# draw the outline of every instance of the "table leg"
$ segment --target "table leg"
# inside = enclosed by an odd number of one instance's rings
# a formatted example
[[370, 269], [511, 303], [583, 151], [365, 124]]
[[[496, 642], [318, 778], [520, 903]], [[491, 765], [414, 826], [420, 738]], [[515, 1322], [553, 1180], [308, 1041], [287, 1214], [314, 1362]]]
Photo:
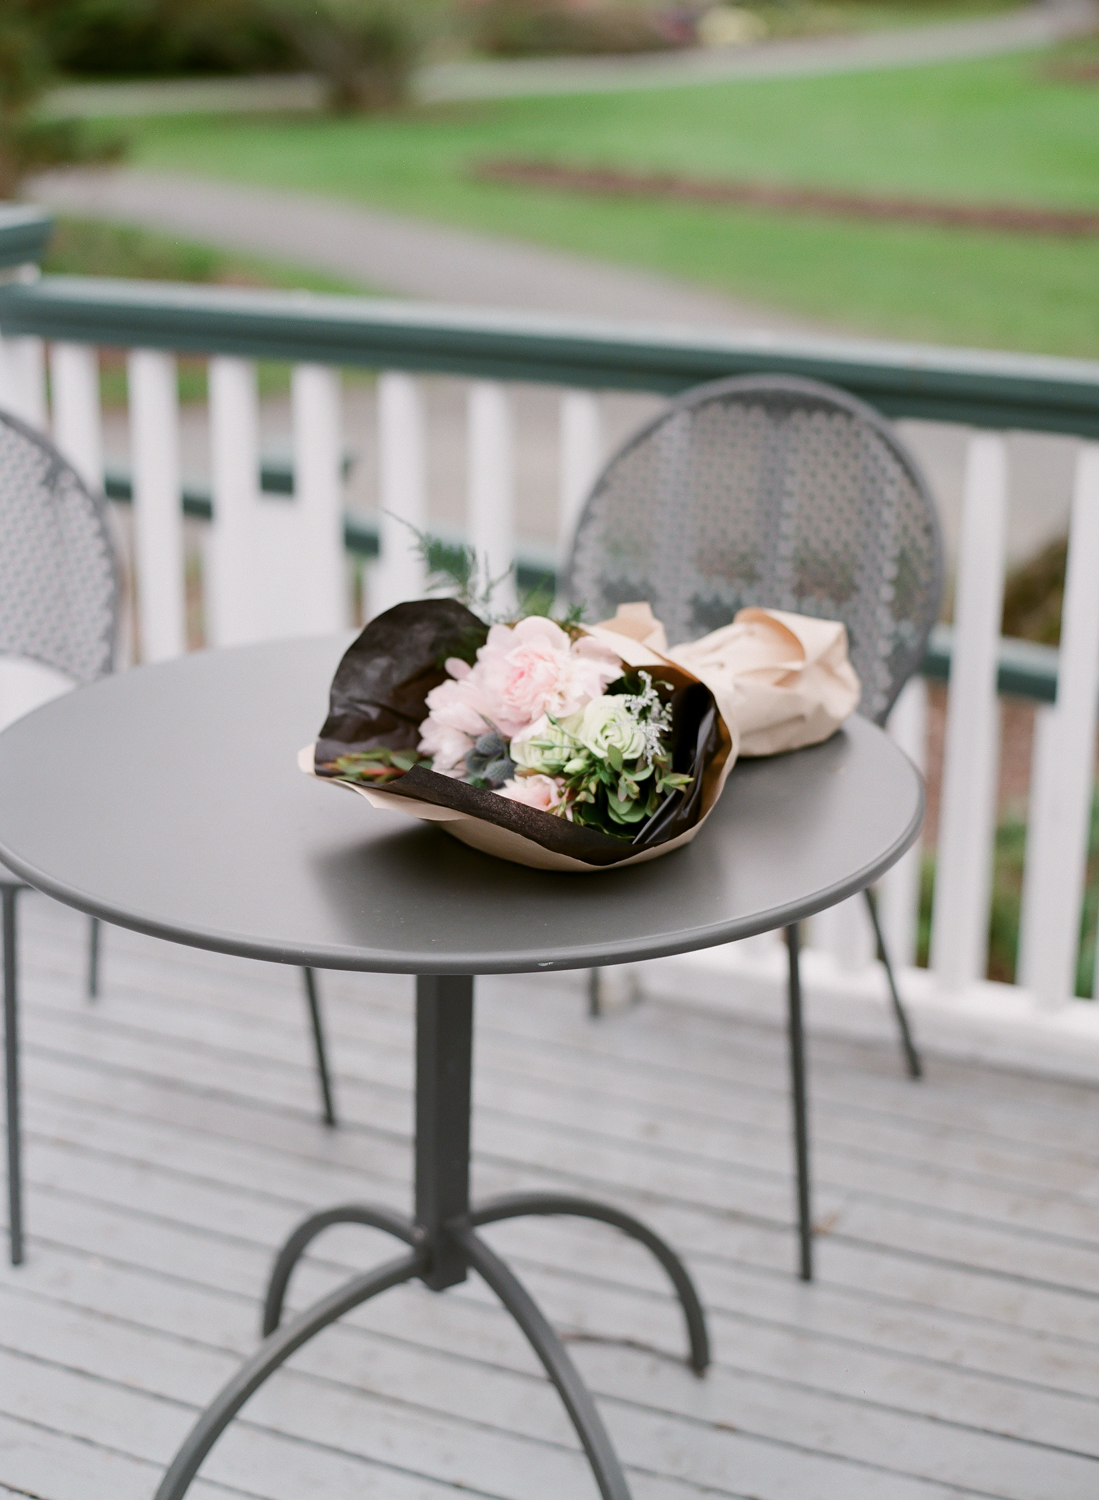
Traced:
[[448, 1223], [468, 1217], [473, 1013], [473, 976], [419, 976], [416, 1005], [416, 1091], [415, 1222], [432, 1250], [432, 1264], [426, 1283], [437, 1292], [466, 1279], [466, 1258], [449, 1232]]
[[479, 1205], [470, 1216], [470, 1224], [477, 1227], [523, 1216], [576, 1216], [606, 1223], [646, 1246], [667, 1272], [682, 1306], [688, 1334], [690, 1368], [701, 1377], [710, 1363], [709, 1342], [702, 1305], [692, 1279], [680, 1259], [667, 1243], [640, 1221], [613, 1207], [572, 1195], [540, 1192], [521, 1192], [502, 1196]]
[[399, 1285], [423, 1273], [426, 1255], [419, 1249], [352, 1279], [297, 1316], [264, 1341], [256, 1352], [225, 1386], [195, 1424], [157, 1489], [155, 1500], [181, 1500], [214, 1443], [249, 1397], [302, 1345], [347, 1312], [393, 1286]]
[[[524, 1214], [571, 1213], [609, 1222], [647, 1245], [668, 1272], [684, 1307], [690, 1339], [692, 1367], [700, 1374], [710, 1359], [704, 1320], [696, 1290], [680, 1260], [662, 1240], [635, 1219], [607, 1205], [565, 1195], [516, 1194], [470, 1210], [469, 1171], [473, 1008], [473, 979], [469, 976], [421, 976], [417, 983], [415, 1217], [408, 1220], [382, 1206], [348, 1204], [313, 1215], [294, 1231], [275, 1260], [265, 1303], [262, 1344], [199, 1419], [161, 1483], [155, 1500], [181, 1500], [213, 1443], [251, 1395], [296, 1349], [352, 1308], [393, 1286], [418, 1278], [436, 1292], [463, 1281], [471, 1267], [481, 1275], [522, 1329], [560, 1394], [587, 1454], [603, 1500], [631, 1500], [627, 1483], [599, 1413], [565, 1347], [518, 1278], [476, 1232], [474, 1226]], [[351, 1280], [280, 1327], [286, 1290], [295, 1265], [318, 1234], [335, 1223], [360, 1223], [392, 1234], [412, 1247], [407, 1255]]]

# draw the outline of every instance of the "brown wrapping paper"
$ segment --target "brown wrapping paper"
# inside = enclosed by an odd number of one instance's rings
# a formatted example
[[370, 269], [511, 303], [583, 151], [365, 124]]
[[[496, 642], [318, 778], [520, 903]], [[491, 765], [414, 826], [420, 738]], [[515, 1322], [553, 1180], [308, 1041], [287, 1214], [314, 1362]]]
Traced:
[[[581, 846], [586, 857], [550, 850], [522, 830], [536, 831], [539, 820], [550, 817], [489, 793], [477, 794], [477, 811], [439, 805], [429, 797], [435, 773], [408, 772], [400, 792], [336, 781], [378, 807], [437, 823], [457, 839], [486, 853], [534, 868], [573, 873], [588, 873], [642, 863], [692, 842], [716, 804], [738, 754], [753, 756], [772, 754], [817, 743], [829, 737], [858, 704], [861, 686], [847, 656], [846, 628], [840, 623], [760, 608], [740, 610], [733, 623], [687, 645], [668, 650], [664, 629], [647, 603], [621, 605], [614, 619], [586, 629], [632, 667], [671, 667], [703, 683], [713, 695], [720, 714], [721, 748], [711, 759], [703, 779], [700, 814], [694, 825], [676, 837], [624, 857]], [[299, 752], [299, 767], [316, 776], [313, 745]], [[424, 801], [415, 795], [414, 782], [424, 788]]]

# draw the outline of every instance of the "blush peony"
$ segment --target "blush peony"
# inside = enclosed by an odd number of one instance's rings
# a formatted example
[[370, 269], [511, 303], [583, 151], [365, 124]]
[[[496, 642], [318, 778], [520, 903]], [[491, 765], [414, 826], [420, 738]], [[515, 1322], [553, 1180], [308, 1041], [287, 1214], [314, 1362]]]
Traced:
[[615, 654], [583, 636], [574, 644], [562, 628], [546, 618], [534, 616], [524, 619], [514, 626], [494, 626], [479, 653], [475, 672], [480, 675], [496, 726], [509, 738], [517, 737], [547, 713], [558, 720], [579, 711], [622, 673], [621, 661]]
[[545, 617], [531, 616], [513, 625], [493, 625], [474, 665], [455, 659], [447, 660], [448, 679], [426, 695], [427, 717], [421, 725], [420, 753], [432, 756], [435, 771], [456, 776], [464, 775], [465, 757], [478, 737], [489, 728], [497, 728], [507, 741], [524, 736], [547, 715], [562, 720], [580, 712], [623, 672], [620, 658], [586, 635], [573, 642], [565, 630]]

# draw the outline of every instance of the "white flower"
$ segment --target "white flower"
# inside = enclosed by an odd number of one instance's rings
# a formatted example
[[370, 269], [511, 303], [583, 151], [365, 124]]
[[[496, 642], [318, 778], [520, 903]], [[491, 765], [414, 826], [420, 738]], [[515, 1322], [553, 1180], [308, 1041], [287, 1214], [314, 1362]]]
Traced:
[[642, 755], [646, 746], [646, 737], [621, 696], [608, 695], [592, 700], [584, 709], [576, 737], [592, 754], [601, 759], [607, 759], [611, 749], [618, 751], [623, 761], [634, 761]]
[[575, 714], [564, 720], [552, 721], [544, 715], [531, 726], [522, 737], [511, 741], [510, 756], [517, 766], [536, 772], [550, 774], [558, 773], [575, 754], [578, 746], [575, 733], [581, 721], [581, 714]]

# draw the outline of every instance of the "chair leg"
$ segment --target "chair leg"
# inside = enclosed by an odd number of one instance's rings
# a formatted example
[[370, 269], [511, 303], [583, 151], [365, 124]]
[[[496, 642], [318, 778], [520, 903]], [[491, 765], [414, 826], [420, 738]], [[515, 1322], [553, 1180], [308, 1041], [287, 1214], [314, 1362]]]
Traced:
[[22, 1174], [20, 1116], [17, 987], [16, 912], [17, 888], [4, 887], [2, 894], [3, 962], [6, 1104], [10, 1256], [12, 1266], [20, 1266], [24, 1257], [22, 1211]]
[[797, 1206], [799, 1241], [799, 1274], [803, 1281], [812, 1281], [812, 1240], [806, 1072], [800, 976], [799, 929], [794, 925], [785, 929], [789, 966], [788, 995], [788, 1026], [797, 1182]]
[[91, 917], [89, 921], [89, 931], [87, 977], [87, 996], [90, 1001], [97, 1000], [99, 992], [99, 975], [101, 924], [99, 918]]
[[602, 994], [601, 969], [593, 968], [588, 973], [588, 1012], [589, 1018], [596, 1019], [602, 1015]]
[[318, 1080], [321, 1092], [324, 1123], [333, 1128], [337, 1123], [333, 1100], [333, 1094], [328, 1064], [326, 1044], [320, 1010], [315, 972], [311, 967], [302, 968], [302, 973], [314, 1040]]
[[908, 1019], [900, 997], [892, 964], [886, 946], [879, 919], [876, 900], [872, 888], [866, 887], [864, 894], [874, 930], [877, 949], [877, 957], [884, 967], [890, 992], [892, 1005], [898, 1026], [909, 1075], [914, 1080], [922, 1077], [923, 1070], [921, 1058], [913, 1040]]

